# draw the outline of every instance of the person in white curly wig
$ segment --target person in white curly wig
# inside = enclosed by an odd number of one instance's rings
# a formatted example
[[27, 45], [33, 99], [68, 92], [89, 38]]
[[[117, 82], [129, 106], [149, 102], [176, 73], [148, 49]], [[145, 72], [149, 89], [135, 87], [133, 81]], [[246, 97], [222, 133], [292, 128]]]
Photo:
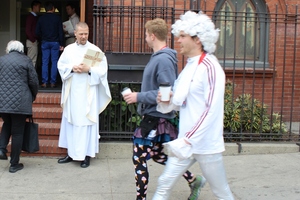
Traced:
[[182, 31], [187, 34], [193, 37], [196, 36], [198, 37], [203, 47], [203, 50], [209, 53], [214, 53], [214, 52], [216, 48], [216, 44], [214, 44], [218, 41], [219, 35], [219, 29], [215, 29], [215, 26], [211, 19], [206, 15], [199, 12], [198, 14], [194, 12], [190, 11], [189, 11], [180, 17], [180, 20], [177, 20], [172, 26], [172, 33], [176, 36], [178, 37]]
[[[158, 103], [157, 110], [161, 112], [170, 112], [170, 110], [179, 110], [179, 134], [177, 139], [165, 144], [165, 148], [170, 156], [162, 174], [158, 180], [158, 185], [152, 200], [165, 200], [169, 199], [171, 191], [180, 176], [197, 161], [202, 171], [203, 177], [200, 185], [202, 188], [207, 180], [213, 193], [218, 199], [227, 200], [233, 200], [234, 198], [227, 181], [223, 160], [222, 153], [225, 149], [223, 134], [223, 121], [225, 78], [225, 74], [216, 57], [212, 54], [215, 50], [219, 34], [219, 30], [215, 29], [215, 25], [209, 17], [201, 12], [197, 13], [188, 11], [183, 15], [172, 26], [172, 33], [177, 36], [181, 54], [188, 57], [186, 65], [175, 82], [173, 91], [170, 95], [171, 100], [168, 102], [162, 102], [160, 93], [158, 93], [157, 100]], [[199, 193], [194, 196], [189, 198], [189, 200], [194, 200], [198, 199]]]

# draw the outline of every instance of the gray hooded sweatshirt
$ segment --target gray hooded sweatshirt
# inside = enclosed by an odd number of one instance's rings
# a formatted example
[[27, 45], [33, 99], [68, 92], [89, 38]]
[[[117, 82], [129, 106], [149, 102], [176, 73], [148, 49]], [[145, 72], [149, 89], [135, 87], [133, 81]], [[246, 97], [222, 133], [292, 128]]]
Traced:
[[144, 70], [141, 88], [141, 92], [137, 96], [137, 100], [139, 104], [138, 107], [138, 113], [142, 116], [146, 114], [156, 117], [167, 118], [165, 119], [170, 119], [175, 117], [174, 112], [164, 114], [157, 111], [156, 108], [157, 104], [156, 99], [159, 88], [160, 83], [164, 83], [168, 82], [173, 86], [175, 80], [176, 80], [178, 73], [177, 62], [178, 62], [177, 58], [176, 51], [167, 47], [154, 53], [151, 57]]

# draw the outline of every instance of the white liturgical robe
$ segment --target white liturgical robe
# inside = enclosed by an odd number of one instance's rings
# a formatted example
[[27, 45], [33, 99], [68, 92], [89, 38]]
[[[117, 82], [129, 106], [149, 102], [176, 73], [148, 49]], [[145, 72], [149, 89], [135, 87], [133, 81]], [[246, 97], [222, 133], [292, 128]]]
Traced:
[[104, 110], [111, 100], [111, 96], [107, 80], [107, 69], [108, 69], [106, 57], [104, 56], [98, 65], [91, 67], [90, 73], [73, 73], [72, 69], [74, 65], [79, 65], [83, 60], [85, 54], [88, 49], [92, 49], [96, 51], [102, 51], [96, 46], [88, 41], [85, 45], [78, 45], [75, 41], [75, 43], [68, 45], [64, 50], [58, 62], [58, 69], [63, 82], [61, 98], [61, 105], [63, 109], [63, 113], [59, 139], [59, 147], [66, 148], [68, 149], [68, 155], [74, 160], [84, 160], [86, 156], [95, 157], [95, 155], [99, 150], [99, 114]]

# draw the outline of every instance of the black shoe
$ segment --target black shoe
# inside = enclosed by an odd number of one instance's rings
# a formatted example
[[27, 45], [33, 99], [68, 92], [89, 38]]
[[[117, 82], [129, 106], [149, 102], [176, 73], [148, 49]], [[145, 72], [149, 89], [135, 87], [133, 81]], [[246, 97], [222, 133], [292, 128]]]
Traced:
[[89, 167], [90, 163], [90, 157], [88, 156], [86, 156], [84, 161], [82, 161], [80, 166], [83, 168], [85, 168]]
[[21, 163], [18, 164], [13, 166], [10, 166], [9, 168], [9, 172], [14, 173], [18, 171], [23, 169], [24, 167], [25, 166]]
[[73, 161], [73, 159], [67, 155], [66, 157], [58, 159], [58, 162], [59, 164], [68, 163], [72, 161]]
[[4, 152], [0, 150], [0, 160], [7, 160], [8, 159], [6, 153], [4, 153]]

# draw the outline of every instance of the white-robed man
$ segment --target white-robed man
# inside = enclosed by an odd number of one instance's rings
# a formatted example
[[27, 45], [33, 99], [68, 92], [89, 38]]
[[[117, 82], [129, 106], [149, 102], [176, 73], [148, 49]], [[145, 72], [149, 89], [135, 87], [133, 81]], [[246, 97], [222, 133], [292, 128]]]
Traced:
[[59, 140], [59, 147], [63, 148], [67, 148], [68, 152], [67, 156], [58, 160], [59, 164], [71, 162], [72, 160], [81, 161], [81, 167], [86, 169], [90, 164], [90, 158], [95, 156], [95, 155], [99, 150], [99, 114], [104, 110], [111, 100], [111, 96], [107, 80], [107, 71], [108, 69], [106, 57], [98, 58], [95, 65], [87, 64], [83, 61], [86, 56], [87, 49], [102, 53], [102, 51], [96, 46], [88, 41], [89, 29], [87, 24], [83, 22], [79, 22], [76, 26], [75, 30], [76, 42], [67, 46], [64, 50], [58, 62], [58, 68], [63, 84], [61, 98], [61, 105], [63, 109], [62, 119]]

